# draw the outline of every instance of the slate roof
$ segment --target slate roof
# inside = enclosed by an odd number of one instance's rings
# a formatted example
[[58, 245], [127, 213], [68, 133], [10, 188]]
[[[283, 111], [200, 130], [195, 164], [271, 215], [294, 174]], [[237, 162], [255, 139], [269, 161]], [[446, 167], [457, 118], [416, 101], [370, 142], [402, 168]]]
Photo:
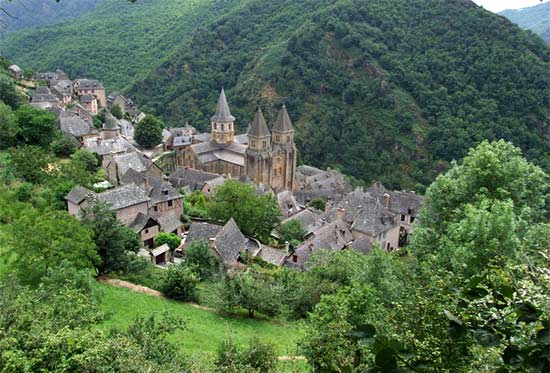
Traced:
[[159, 215], [156, 219], [160, 225], [160, 229], [162, 232], [169, 233], [173, 232], [180, 228], [182, 225], [182, 223], [177, 216], [173, 213], [166, 213]]
[[133, 230], [137, 233], [144, 229], [152, 219], [156, 223], [155, 219], [148, 215], [146, 215], [140, 212], [136, 216], [134, 220], [129, 226], [129, 228]]
[[173, 147], [186, 146], [191, 145], [193, 140], [193, 136], [176, 136], [173, 140]]
[[233, 218], [231, 218], [216, 236], [216, 250], [225, 263], [231, 263], [237, 260], [241, 251], [245, 249], [247, 245], [248, 239], [242, 234]]
[[202, 188], [205, 182], [219, 177], [219, 175], [202, 171], [190, 168], [178, 168], [169, 178], [169, 182], [176, 188], [184, 187], [189, 186], [192, 191]]
[[50, 89], [47, 87], [43, 86], [39, 86], [35, 88], [34, 93], [45, 94], [51, 93]]
[[241, 166], [244, 166], [244, 155], [248, 146], [235, 143], [223, 144], [219, 144], [209, 141], [209, 142], [193, 144], [191, 148], [202, 164], [219, 160], [221, 160]]
[[267, 137], [271, 135], [269, 130], [266, 124], [265, 119], [261, 110], [261, 108], [258, 108], [257, 112], [256, 112], [249, 131], [247, 135], [261, 138], [262, 137]]
[[203, 133], [195, 134], [193, 137], [193, 141], [198, 143], [205, 142], [209, 142], [211, 139], [211, 134], [207, 132]]
[[292, 214], [297, 213], [300, 209], [299, 205], [291, 191], [285, 190], [277, 193], [277, 200], [279, 208], [281, 211], [281, 217], [285, 218], [292, 215]]
[[326, 224], [314, 232], [312, 237], [305, 241], [296, 249], [294, 254], [298, 256], [298, 265], [303, 266], [314, 252], [321, 249], [326, 249], [332, 251], [337, 251], [342, 249], [353, 240], [353, 236], [346, 223], [341, 220], [335, 220], [334, 222]]
[[236, 143], [244, 145], [248, 145], [248, 134], [246, 133], [244, 134], [235, 135], [234, 140]]
[[352, 242], [348, 247], [358, 251], [364, 254], [368, 254], [372, 249], [372, 244], [371, 240], [366, 237], [364, 237], [359, 239]]
[[131, 151], [137, 151], [128, 141], [121, 137], [112, 139], [88, 139], [84, 141], [84, 146], [90, 151], [98, 154], [103, 156], [108, 154], [115, 153], [121, 153]]
[[117, 154], [113, 156], [113, 161], [116, 163], [119, 175], [125, 175], [129, 169], [132, 169], [139, 172], [144, 172], [147, 170], [147, 166], [144, 161], [143, 156], [136, 152], [131, 152], [127, 153]]
[[188, 236], [186, 240], [186, 245], [187, 245], [196, 240], [204, 240], [207, 244], [211, 238], [215, 238], [218, 233], [223, 227], [219, 225], [203, 222], [192, 222], [189, 227], [188, 232]]
[[316, 229], [318, 225], [322, 223], [321, 218], [322, 220], [322, 212], [308, 208], [300, 211], [294, 215], [282, 221], [281, 224], [285, 223], [292, 220], [296, 220], [300, 222], [307, 232], [307, 235], [311, 233]]
[[150, 199], [147, 195], [145, 191], [134, 184], [128, 184], [111, 190], [101, 193], [97, 195], [98, 200], [106, 203], [110, 206], [112, 210], [118, 210], [138, 204], [143, 203], [150, 201]]
[[138, 186], [143, 187], [145, 184], [146, 176], [142, 173], [132, 168], [130, 168], [119, 178], [121, 184], [128, 184], [132, 183]]
[[152, 250], [151, 249], [151, 254], [155, 257], [167, 252], [171, 249], [170, 248], [166, 243], [162, 245]]
[[36, 103], [49, 102], [56, 103], [58, 102], [58, 98], [54, 95], [50, 93], [36, 93], [36, 92], [32, 95], [31, 100], [32, 103]]
[[410, 211], [410, 215], [416, 217], [419, 211], [423, 201], [423, 197], [413, 192], [401, 191], [389, 191], [379, 182], [374, 182], [367, 190], [371, 195], [379, 200], [381, 204], [384, 204], [384, 194], [389, 194], [389, 204], [388, 209], [396, 213], [407, 215]]
[[287, 110], [285, 105], [283, 105], [281, 109], [278, 113], [277, 117], [272, 129], [273, 131], [282, 132], [286, 132], [293, 131], [294, 129]]
[[111, 129], [113, 130], [120, 129], [119, 123], [118, 119], [113, 116], [113, 115], [108, 113], [106, 116], [106, 118], [105, 122], [103, 126], [103, 129]]
[[79, 82], [78, 88], [76, 89], [81, 90], [93, 90], [104, 89], [102, 83], [96, 80], [86, 79], [80, 79], [76, 81]]
[[85, 103], [90, 103], [97, 99], [94, 97], [96, 96], [85, 94], [87, 95], [84, 95], [80, 96], [80, 102]]
[[215, 114], [211, 117], [211, 121], [218, 122], [231, 122], [235, 121], [235, 117], [231, 115], [229, 107], [225, 94], [224, 90], [222, 87], [218, 101]]
[[150, 198], [152, 203], [155, 204], [171, 200], [182, 198], [183, 196], [177, 192], [177, 191], [170, 183], [159, 178], [154, 176], [148, 176], [146, 179], [146, 185], [147, 193]]
[[76, 186], [78, 187], [75, 187], [69, 192], [65, 198], [66, 200], [78, 205], [88, 198], [96, 195], [95, 193], [88, 189], [80, 186]]
[[77, 116], [63, 116], [59, 118], [60, 127], [61, 131], [68, 134], [72, 135], [76, 137], [81, 137], [86, 135], [93, 134], [97, 133], [97, 130], [81, 118]]
[[9, 70], [17, 73], [22, 71], [22, 69], [17, 65], [14, 64], [10, 66], [9, 65], [8, 70]]
[[260, 249], [256, 256], [264, 260], [269, 263], [274, 265], [279, 266], [283, 265], [285, 260], [288, 255], [285, 251], [279, 250], [262, 244]]

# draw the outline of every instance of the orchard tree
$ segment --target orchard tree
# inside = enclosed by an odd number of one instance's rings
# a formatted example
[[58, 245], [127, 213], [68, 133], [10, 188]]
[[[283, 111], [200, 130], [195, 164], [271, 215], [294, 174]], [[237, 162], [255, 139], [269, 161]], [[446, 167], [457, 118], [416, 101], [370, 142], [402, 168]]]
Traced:
[[181, 264], [169, 266], [165, 274], [161, 284], [161, 291], [170, 298], [182, 301], [191, 301], [196, 299], [196, 286], [198, 282], [198, 279], [192, 269], [183, 263], [179, 263]]
[[161, 143], [162, 139], [162, 131], [165, 126], [162, 121], [151, 115], [146, 115], [145, 118], [135, 125], [135, 130], [134, 137], [137, 143], [141, 146], [147, 148], [153, 147]]

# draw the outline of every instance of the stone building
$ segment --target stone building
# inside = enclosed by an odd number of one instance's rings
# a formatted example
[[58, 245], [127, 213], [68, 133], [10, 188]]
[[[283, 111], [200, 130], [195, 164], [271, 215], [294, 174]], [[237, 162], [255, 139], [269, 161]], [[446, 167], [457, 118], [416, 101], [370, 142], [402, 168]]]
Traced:
[[271, 133], [267, 126], [261, 108], [257, 111], [244, 140], [244, 135], [236, 136], [234, 131], [235, 119], [231, 114], [224, 90], [222, 89], [214, 116], [212, 116], [210, 137], [208, 141], [200, 142], [197, 135], [187, 140], [190, 145], [184, 146], [183, 159], [178, 161], [178, 166], [188, 167], [218, 174], [228, 174], [234, 176], [247, 176], [257, 183], [267, 185], [276, 190], [295, 190], [298, 186], [296, 175], [296, 159], [297, 153], [294, 138], [294, 130], [285, 105], [279, 112]]

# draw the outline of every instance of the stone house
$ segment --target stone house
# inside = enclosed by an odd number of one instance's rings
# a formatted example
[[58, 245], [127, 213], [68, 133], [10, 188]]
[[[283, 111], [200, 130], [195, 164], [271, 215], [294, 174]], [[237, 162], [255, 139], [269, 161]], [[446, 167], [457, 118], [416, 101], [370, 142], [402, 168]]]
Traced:
[[92, 95], [96, 97], [100, 107], [106, 107], [107, 105], [106, 100], [105, 89], [101, 83], [97, 80], [83, 79], [77, 79], [74, 83], [74, 91], [77, 96]]
[[42, 109], [54, 108], [59, 106], [59, 101], [57, 97], [53, 95], [48, 87], [38, 87], [35, 91], [31, 96], [30, 105], [37, 108]]
[[34, 77], [36, 81], [43, 81], [47, 82], [49, 87], [52, 88], [55, 86], [55, 82], [57, 82], [63, 80], [69, 80], [69, 78], [67, 74], [58, 68], [55, 72], [40, 72], [36, 73]]
[[21, 80], [22, 78], [23, 71], [22, 70], [18, 65], [12, 64], [14, 65], [9, 66], [8, 69], [9, 72], [15, 80]]
[[[160, 178], [163, 176], [162, 171], [158, 166], [143, 154], [137, 151], [130, 151], [130, 152], [106, 154], [102, 160], [102, 167], [105, 171], [107, 175], [107, 179], [114, 185], [126, 184], [134, 182], [137, 185], [143, 185], [145, 176], [155, 176]], [[129, 171], [134, 171], [130, 173]]]
[[155, 240], [160, 232], [160, 225], [157, 220], [150, 216], [142, 213], [139, 213], [134, 220], [128, 227], [134, 230], [139, 236], [143, 247], [148, 248], [153, 248], [155, 245]]
[[102, 158], [108, 155], [115, 154], [131, 152], [137, 151], [138, 150], [125, 139], [121, 137], [110, 139], [103, 139], [98, 137], [94, 139], [86, 139], [84, 142], [84, 147], [93, 153], [99, 154]]
[[98, 134], [97, 129], [89, 124], [80, 117], [76, 116], [61, 115], [59, 119], [59, 125], [60, 129], [63, 133], [74, 137], [82, 144], [89, 139], [93, 139], [97, 138]]
[[183, 212], [183, 196], [177, 192], [177, 190], [168, 182], [154, 176], [149, 176], [144, 179], [146, 184], [142, 187], [146, 190], [150, 199], [149, 214], [153, 216], [159, 216], [168, 214], [168, 213], [178, 217], [182, 216]]
[[93, 115], [97, 115], [98, 113], [98, 102], [96, 98], [96, 96], [89, 94], [85, 94], [80, 96], [80, 101], [81, 105]]
[[220, 176], [218, 174], [206, 172], [201, 170], [197, 170], [192, 168], [179, 168], [169, 176], [169, 181], [173, 187], [178, 189], [182, 188], [190, 193], [196, 190], [202, 190], [207, 182], [214, 179], [218, 178]]
[[52, 81], [53, 86], [50, 91], [56, 96], [63, 105], [69, 104], [72, 100], [73, 92], [73, 88], [71, 80], [61, 80], [59, 81]]
[[88, 124], [93, 126], [93, 117], [91, 113], [79, 103], [76, 103], [70, 107], [65, 109], [65, 113], [68, 115], [78, 116], [79, 117], [88, 123]]
[[123, 115], [127, 114], [133, 117], [137, 114], [137, 110], [134, 102], [130, 99], [116, 92], [109, 95], [106, 100], [107, 108], [111, 109], [115, 105], [119, 106], [121, 110]]

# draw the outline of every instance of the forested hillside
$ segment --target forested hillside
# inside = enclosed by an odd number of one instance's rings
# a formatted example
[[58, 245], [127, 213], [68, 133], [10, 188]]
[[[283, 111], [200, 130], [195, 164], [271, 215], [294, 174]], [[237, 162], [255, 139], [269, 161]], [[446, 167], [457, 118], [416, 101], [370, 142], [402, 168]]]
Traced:
[[378, 179], [390, 186], [421, 190], [454, 159], [463, 158], [467, 149], [485, 139], [504, 138], [521, 147], [528, 158], [550, 169], [550, 105], [547, 99], [550, 80], [549, 48], [539, 39], [523, 31], [503, 18], [482, 9], [469, 0], [371, 0], [276, 0], [140, 1], [133, 5], [119, 0], [107, 0], [92, 12], [64, 24], [20, 33], [0, 43], [0, 50], [17, 63], [34, 68], [64, 67], [72, 76], [83, 75], [102, 79], [109, 89], [125, 90], [144, 108], [163, 117], [171, 125], [180, 125], [186, 120], [198, 128], [207, 129], [220, 87], [224, 86], [241, 132], [247, 127], [257, 105], [261, 105], [269, 120], [281, 103], [285, 102], [297, 128], [301, 161], [318, 166], [332, 166], [365, 181]]
[[[140, 0], [134, 3], [123, 0], [105, 0], [92, 11], [62, 24], [23, 31], [0, 40], [0, 54], [27, 68], [44, 69], [62, 68], [72, 76], [85, 76], [101, 79], [109, 90], [122, 90], [159, 65], [198, 25], [205, 24], [225, 13], [227, 9], [239, 1], [233, 0], [216, 1], [212, 0]], [[73, 1], [61, 1], [69, 4]]]
[[525, 29], [531, 30], [542, 38], [548, 43], [550, 43], [550, 3], [545, 3], [535, 6], [516, 10], [512, 9], [501, 12], [499, 14], [507, 18], [514, 23]]
[[2, 27], [0, 27], [0, 36], [8, 33], [27, 28], [59, 23], [79, 16], [91, 10], [103, 0], [78, 0], [62, 1], [58, 2], [54, 0], [30, 0], [8, 1], [4, 0], [0, 2], [1, 7], [5, 10], [0, 17], [2, 20]]
[[158, 69], [131, 89], [131, 95], [175, 124], [188, 120], [195, 125], [206, 129], [220, 85], [224, 85], [242, 131], [247, 127], [256, 105], [261, 104], [269, 116], [278, 105], [285, 102], [299, 130], [299, 146], [303, 162], [311, 164], [338, 167], [358, 178], [370, 180], [380, 179], [393, 186], [418, 187], [417, 182], [425, 184], [451, 160], [463, 157], [467, 149], [483, 139], [506, 138], [525, 149], [527, 156], [548, 168], [550, 164], [550, 149], [547, 123], [549, 104], [546, 99], [550, 75], [549, 50], [542, 41], [527, 34], [500, 17], [479, 8], [469, 1], [398, 0], [358, 1], [349, 0], [301, 1], [277, 0], [272, 2], [251, 1], [209, 26], [195, 31], [192, 40], [186, 43]]

